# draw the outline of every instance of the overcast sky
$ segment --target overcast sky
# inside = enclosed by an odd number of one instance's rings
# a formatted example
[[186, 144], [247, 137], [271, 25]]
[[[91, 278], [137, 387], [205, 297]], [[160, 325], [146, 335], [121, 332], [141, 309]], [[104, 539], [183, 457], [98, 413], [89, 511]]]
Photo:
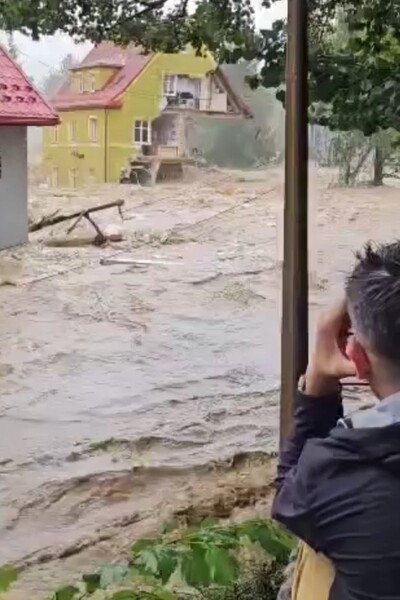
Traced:
[[[57, 67], [62, 60], [68, 53], [72, 53], [77, 59], [82, 59], [92, 46], [88, 43], [77, 45], [67, 36], [59, 35], [43, 38], [38, 42], [34, 42], [28, 38], [20, 34], [15, 34], [15, 40], [21, 55], [21, 63], [27, 74], [34, 77], [36, 82], [40, 83], [43, 78], [47, 76], [52, 69]], [[274, 4], [270, 10], [259, 9], [257, 13], [257, 23], [259, 27], [269, 27], [272, 22], [278, 18], [285, 16], [286, 10], [286, 0], [281, 0]], [[261, 8], [261, 0], [256, 0], [256, 2]]]

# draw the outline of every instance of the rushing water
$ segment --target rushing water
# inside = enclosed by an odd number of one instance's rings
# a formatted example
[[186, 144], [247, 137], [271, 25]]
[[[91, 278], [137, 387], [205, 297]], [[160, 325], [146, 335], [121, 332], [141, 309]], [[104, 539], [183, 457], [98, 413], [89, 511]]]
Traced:
[[[279, 309], [276, 216], [280, 209], [281, 188], [269, 195], [264, 192], [278, 182], [271, 174], [271, 181], [235, 189], [228, 182], [212, 186], [173, 186], [131, 193], [127, 187], [127, 241], [121, 246], [126, 256], [178, 263], [141, 267], [123, 265], [101, 266], [98, 259], [116, 250], [46, 248], [36, 242], [18, 254], [25, 266], [18, 287], [0, 287], [0, 563], [20, 558], [42, 549], [67, 544], [149, 504], [149, 493], [163, 503], [166, 488], [156, 482], [169, 479], [174, 469], [191, 469], [245, 452], [276, 450], [278, 418], [277, 389], [280, 368]], [[395, 218], [381, 226], [371, 191], [359, 201], [355, 190], [354, 206], [340, 198], [327, 201], [322, 213], [323, 253], [317, 259], [324, 268], [312, 291], [312, 302], [325, 295], [326, 278], [342, 287], [342, 271], [350, 263], [355, 242], [353, 228], [356, 217], [360, 244], [373, 232], [386, 235], [397, 227]], [[175, 225], [184, 235], [172, 244], [154, 243], [152, 230], [166, 231]], [[399, 208], [398, 198], [387, 200], [391, 215]], [[226, 208], [231, 210], [221, 218], [202, 221]], [[368, 214], [366, 218], [357, 217], [357, 201]], [[47, 208], [48, 214], [58, 207], [54, 198]], [[138, 245], [137, 231], [149, 232]], [[169, 483], [169, 503], [177, 490]], [[66, 273], [47, 278], [62, 270]]]
[[[266, 250], [229, 239], [221, 249], [211, 243], [190, 241], [156, 249], [145, 246], [136, 256], [178, 263], [173, 265], [152, 265], [144, 268], [99, 265], [100, 250], [81, 250], [78, 259], [88, 262], [82, 269], [13, 289], [1, 288], [0, 363], [0, 491], [2, 539], [0, 561], [12, 560], [46, 546], [66, 542], [92, 525], [97, 513], [93, 507], [89, 518], [83, 509], [91, 492], [90, 477], [97, 483], [100, 475], [132, 468], [179, 467], [204, 464], [243, 451], [275, 449], [277, 417], [276, 390], [279, 373], [279, 315], [276, 302], [267, 301], [266, 272], [273, 283], [275, 274]], [[76, 501], [74, 489], [85, 477], [87, 491]], [[48, 258], [54, 262], [54, 250], [46, 250]], [[47, 256], [40, 256], [42, 267]]]

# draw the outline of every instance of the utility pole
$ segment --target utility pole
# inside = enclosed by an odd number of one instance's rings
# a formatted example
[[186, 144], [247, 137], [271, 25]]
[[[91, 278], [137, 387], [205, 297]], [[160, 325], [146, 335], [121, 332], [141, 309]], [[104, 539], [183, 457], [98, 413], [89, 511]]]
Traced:
[[281, 444], [290, 432], [292, 419], [293, 403], [299, 376], [304, 373], [308, 359], [308, 244], [307, 239], [308, 217], [308, 89], [307, 83], [308, 67], [307, 32], [307, 0], [288, 0], [286, 91], [285, 185], [284, 220], [284, 254], [282, 284], [281, 364], [280, 437]]

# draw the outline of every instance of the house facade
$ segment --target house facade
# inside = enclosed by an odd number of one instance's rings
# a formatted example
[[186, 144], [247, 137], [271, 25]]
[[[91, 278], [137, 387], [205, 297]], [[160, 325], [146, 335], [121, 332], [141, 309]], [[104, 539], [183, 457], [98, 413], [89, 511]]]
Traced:
[[4, 49], [0, 46], [0, 250], [27, 242], [28, 238], [28, 176], [27, 153], [27, 126], [56, 126], [59, 122], [58, 116], [34, 87], [19, 67], [8, 55]]
[[107, 42], [95, 47], [80, 65], [71, 70], [68, 78], [51, 100], [52, 104], [60, 114], [61, 124], [45, 133], [43, 148], [43, 160], [50, 183], [54, 186], [78, 187], [87, 184], [119, 181], [121, 171], [130, 160], [140, 156], [170, 158], [187, 156], [185, 129], [187, 125], [186, 115], [194, 113], [229, 118], [250, 116], [250, 111], [241, 99], [235, 94], [222, 70], [217, 68], [211, 56], [197, 56], [192, 50], [175, 54], [143, 54], [139, 48], [132, 46], [124, 49]]

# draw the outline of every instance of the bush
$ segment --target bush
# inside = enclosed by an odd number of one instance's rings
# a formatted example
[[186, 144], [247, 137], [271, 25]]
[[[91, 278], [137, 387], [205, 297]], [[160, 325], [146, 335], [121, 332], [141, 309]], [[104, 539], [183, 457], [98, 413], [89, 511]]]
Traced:
[[[84, 574], [78, 582], [60, 588], [52, 594], [51, 600], [85, 600], [93, 596], [93, 600], [183, 600], [187, 597], [211, 600], [264, 600], [275, 599], [283, 578], [283, 570], [289, 558], [293, 545], [293, 539], [270, 520], [253, 520], [238, 524], [221, 524], [204, 521], [200, 526], [175, 529], [153, 539], [140, 539], [132, 547], [130, 561], [125, 564], [108, 566], [96, 572]], [[4, 567], [0, 572], [0, 592], [6, 590], [17, 576], [16, 570]]]
[[213, 589], [207, 590], [202, 596], [207, 600], [276, 600], [280, 588], [284, 579], [284, 565], [276, 560], [273, 560], [262, 564], [257, 565], [248, 571], [248, 573], [230, 586], [225, 588]]

